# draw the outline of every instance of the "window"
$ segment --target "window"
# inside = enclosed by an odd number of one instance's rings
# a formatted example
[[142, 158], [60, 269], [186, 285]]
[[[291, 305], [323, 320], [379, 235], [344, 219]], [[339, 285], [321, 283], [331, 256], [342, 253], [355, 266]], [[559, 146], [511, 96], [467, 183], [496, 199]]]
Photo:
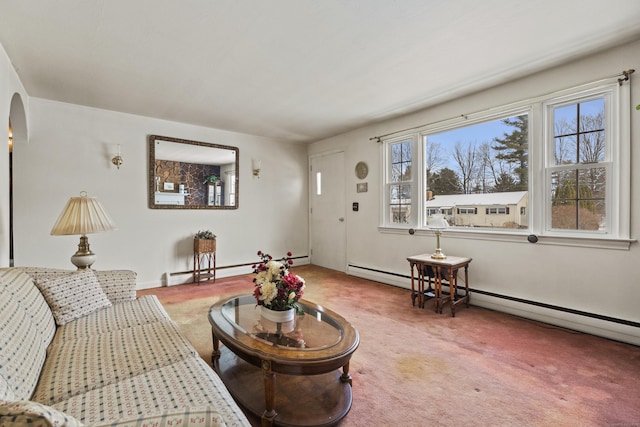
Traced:
[[412, 173], [413, 151], [413, 144], [412, 140], [401, 140], [403, 141], [393, 142], [388, 145], [389, 149], [389, 165], [387, 181], [387, 192], [388, 217], [390, 222], [394, 224], [410, 224], [412, 220], [411, 216], [412, 200]]
[[231, 205], [235, 205], [236, 203], [236, 177], [235, 172], [231, 171], [229, 172], [225, 172], [226, 178], [228, 183], [227, 187], [224, 191], [228, 191], [228, 196], [229, 204]]
[[477, 214], [477, 208], [457, 208], [457, 214], [463, 215], [464, 214]]
[[316, 195], [318, 196], [322, 195], [322, 176], [321, 172], [317, 172], [316, 175]]
[[486, 214], [489, 215], [505, 215], [509, 214], [509, 208], [507, 207], [495, 207], [491, 208], [486, 208]]
[[460, 127], [434, 132], [427, 132], [423, 136], [425, 159], [426, 183], [426, 222], [433, 211], [446, 210], [449, 222], [452, 227], [496, 228], [527, 228], [526, 218], [514, 218], [506, 217], [501, 221], [480, 215], [474, 218], [468, 218], [469, 213], [476, 215], [479, 208], [486, 215], [507, 214], [510, 207], [496, 208], [495, 204], [508, 204], [516, 207], [528, 203], [528, 114], [506, 115]]
[[605, 99], [603, 95], [596, 98], [565, 105], [549, 105], [550, 117], [553, 124], [553, 137], [549, 140], [553, 154], [553, 158], [547, 168], [550, 177], [551, 213], [550, 229], [587, 230], [593, 231], [606, 229], [607, 177], [610, 163], [607, 159], [607, 131], [605, 123]]
[[422, 127], [412, 133], [384, 141], [386, 166], [387, 164], [384, 226], [401, 226], [407, 224], [427, 229], [428, 218], [439, 211], [445, 214], [452, 228], [460, 231], [487, 232], [507, 231], [550, 236], [625, 239], [629, 239], [629, 216], [630, 186], [629, 177], [630, 135], [628, 113], [630, 108], [628, 84], [620, 85], [614, 78], [518, 103]]

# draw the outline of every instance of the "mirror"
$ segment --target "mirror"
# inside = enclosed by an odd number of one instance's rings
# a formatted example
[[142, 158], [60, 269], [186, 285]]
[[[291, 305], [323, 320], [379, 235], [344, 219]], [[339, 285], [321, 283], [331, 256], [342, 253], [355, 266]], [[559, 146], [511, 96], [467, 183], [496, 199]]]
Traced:
[[239, 197], [238, 175], [239, 167], [239, 149], [235, 147], [168, 137], [153, 135], [149, 136], [149, 207], [156, 209], [237, 209]]

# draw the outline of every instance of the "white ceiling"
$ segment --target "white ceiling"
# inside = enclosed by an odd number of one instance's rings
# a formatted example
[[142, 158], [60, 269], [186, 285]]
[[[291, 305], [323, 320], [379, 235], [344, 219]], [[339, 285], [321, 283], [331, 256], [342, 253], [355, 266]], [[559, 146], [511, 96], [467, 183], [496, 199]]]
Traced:
[[55, 0], [1, 0], [0, 5], [0, 40], [30, 96], [210, 127], [301, 142], [312, 141], [339, 134], [369, 123], [407, 113], [546, 68], [620, 43], [640, 38], [640, 1], [636, 0], [309, 0]]

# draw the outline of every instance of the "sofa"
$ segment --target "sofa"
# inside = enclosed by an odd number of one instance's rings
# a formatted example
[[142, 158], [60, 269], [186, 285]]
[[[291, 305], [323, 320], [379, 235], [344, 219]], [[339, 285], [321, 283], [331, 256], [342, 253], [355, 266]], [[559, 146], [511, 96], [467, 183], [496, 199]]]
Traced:
[[218, 376], [198, 354], [154, 295], [136, 298], [135, 285], [136, 274], [131, 271], [97, 271], [90, 269], [75, 271], [45, 268], [0, 268], [0, 427], [19, 426], [117, 426], [250, 426], [248, 420], [234, 401]]

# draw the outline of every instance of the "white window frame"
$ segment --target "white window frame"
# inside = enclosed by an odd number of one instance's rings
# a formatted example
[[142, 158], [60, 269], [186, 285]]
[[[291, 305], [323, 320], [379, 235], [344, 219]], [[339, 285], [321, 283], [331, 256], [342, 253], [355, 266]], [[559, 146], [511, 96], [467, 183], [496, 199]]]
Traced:
[[[406, 229], [408, 227], [416, 227], [420, 216], [420, 210], [425, 203], [419, 200], [419, 188], [422, 188], [418, 166], [422, 163], [420, 159], [421, 155], [421, 150], [416, 135], [404, 135], [399, 137], [385, 140], [383, 144], [383, 165], [385, 165], [385, 172], [383, 175], [383, 192], [382, 213], [381, 218], [384, 218], [385, 227]], [[411, 185], [411, 202], [412, 211], [416, 211], [411, 214], [409, 223], [404, 224], [392, 223], [390, 216], [390, 186], [398, 183], [391, 182], [392, 169], [391, 162], [391, 145], [403, 142], [411, 142], [411, 151], [412, 155], [411, 160], [411, 180], [405, 181]], [[416, 199], [418, 204], [416, 208]]]
[[[621, 209], [625, 205], [630, 206], [628, 198], [630, 185], [629, 179], [625, 179], [624, 171], [629, 169], [629, 137], [622, 137], [625, 133], [629, 136], [628, 122], [625, 126], [622, 111], [629, 111], [630, 105], [628, 96], [624, 97], [624, 92], [628, 92], [628, 85], [621, 85], [617, 83], [611, 83], [568, 93], [557, 96], [543, 103], [543, 121], [545, 154], [544, 159], [543, 215], [544, 221], [541, 225], [540, 234], [548, 236], [569, 236], [576, 237], [585, 236], [594, 238], [607, 237], [625, 239], [629, 239], [629, 208]], [[604, 97], [605, 109], [605, 159], [597, 164], [579, 165], [571, 165], [569, 169], [578, 169], [592, 167], [603, 167], [606, 172], [606, 193], [605, 202], [606, 219], [604, 230], [560, 230], [551, 228], [551, 210], [552, 206], [551, 179], [553, 173], [567, 169], [561, 165], [554, 165], [553, 109], [559, 107]], [[623, 194], [627, 194], [626, 201]]]
[[[419, 224], [425, 224], [424, 199], [421, 195], [425, 192], [424, 171], [423, 136], [503, 117], [525, 114], [529, 115], [529, 197], [528, 230], [508, 230], [448, 229], [449, 237], [474, 238], [486, 240], [527, 241], [521, 237], [532, 233], [540, 237], [539, 243], [546, 244], [628, 250], [631, 242], [630, 235], [630, 116], [631, 108], [629, 83], [619, 84], [616, 76], [595, 82], [501, 107], [491, 108], [484, 111], [413, 129], [410, 133], [398, 134], [382, 141], [381, 156], [385, 171], [382, 177], [382, 186], [385, 190], [382, 198], [381, 232], [403, 232], [409, 227], [419, 234], [428, 234], [428, 228]], [[606, 159], [607, 167], [606, 202], [607, 216], [606, 231], [568, 230], [551, 230], [551, 204], [552, 198], [550, 181], [553, 152], [553, 125], [550, 115], [551, 108], [565, 104], [570, 104], [606, 95], [605, 106], [607, 148]], [[412, 140], [412, 206], [417, 212], [411, 216], [411, 224], [390, 224], [388, 216], [388, 180], [390, 171], [389, 144]]]

